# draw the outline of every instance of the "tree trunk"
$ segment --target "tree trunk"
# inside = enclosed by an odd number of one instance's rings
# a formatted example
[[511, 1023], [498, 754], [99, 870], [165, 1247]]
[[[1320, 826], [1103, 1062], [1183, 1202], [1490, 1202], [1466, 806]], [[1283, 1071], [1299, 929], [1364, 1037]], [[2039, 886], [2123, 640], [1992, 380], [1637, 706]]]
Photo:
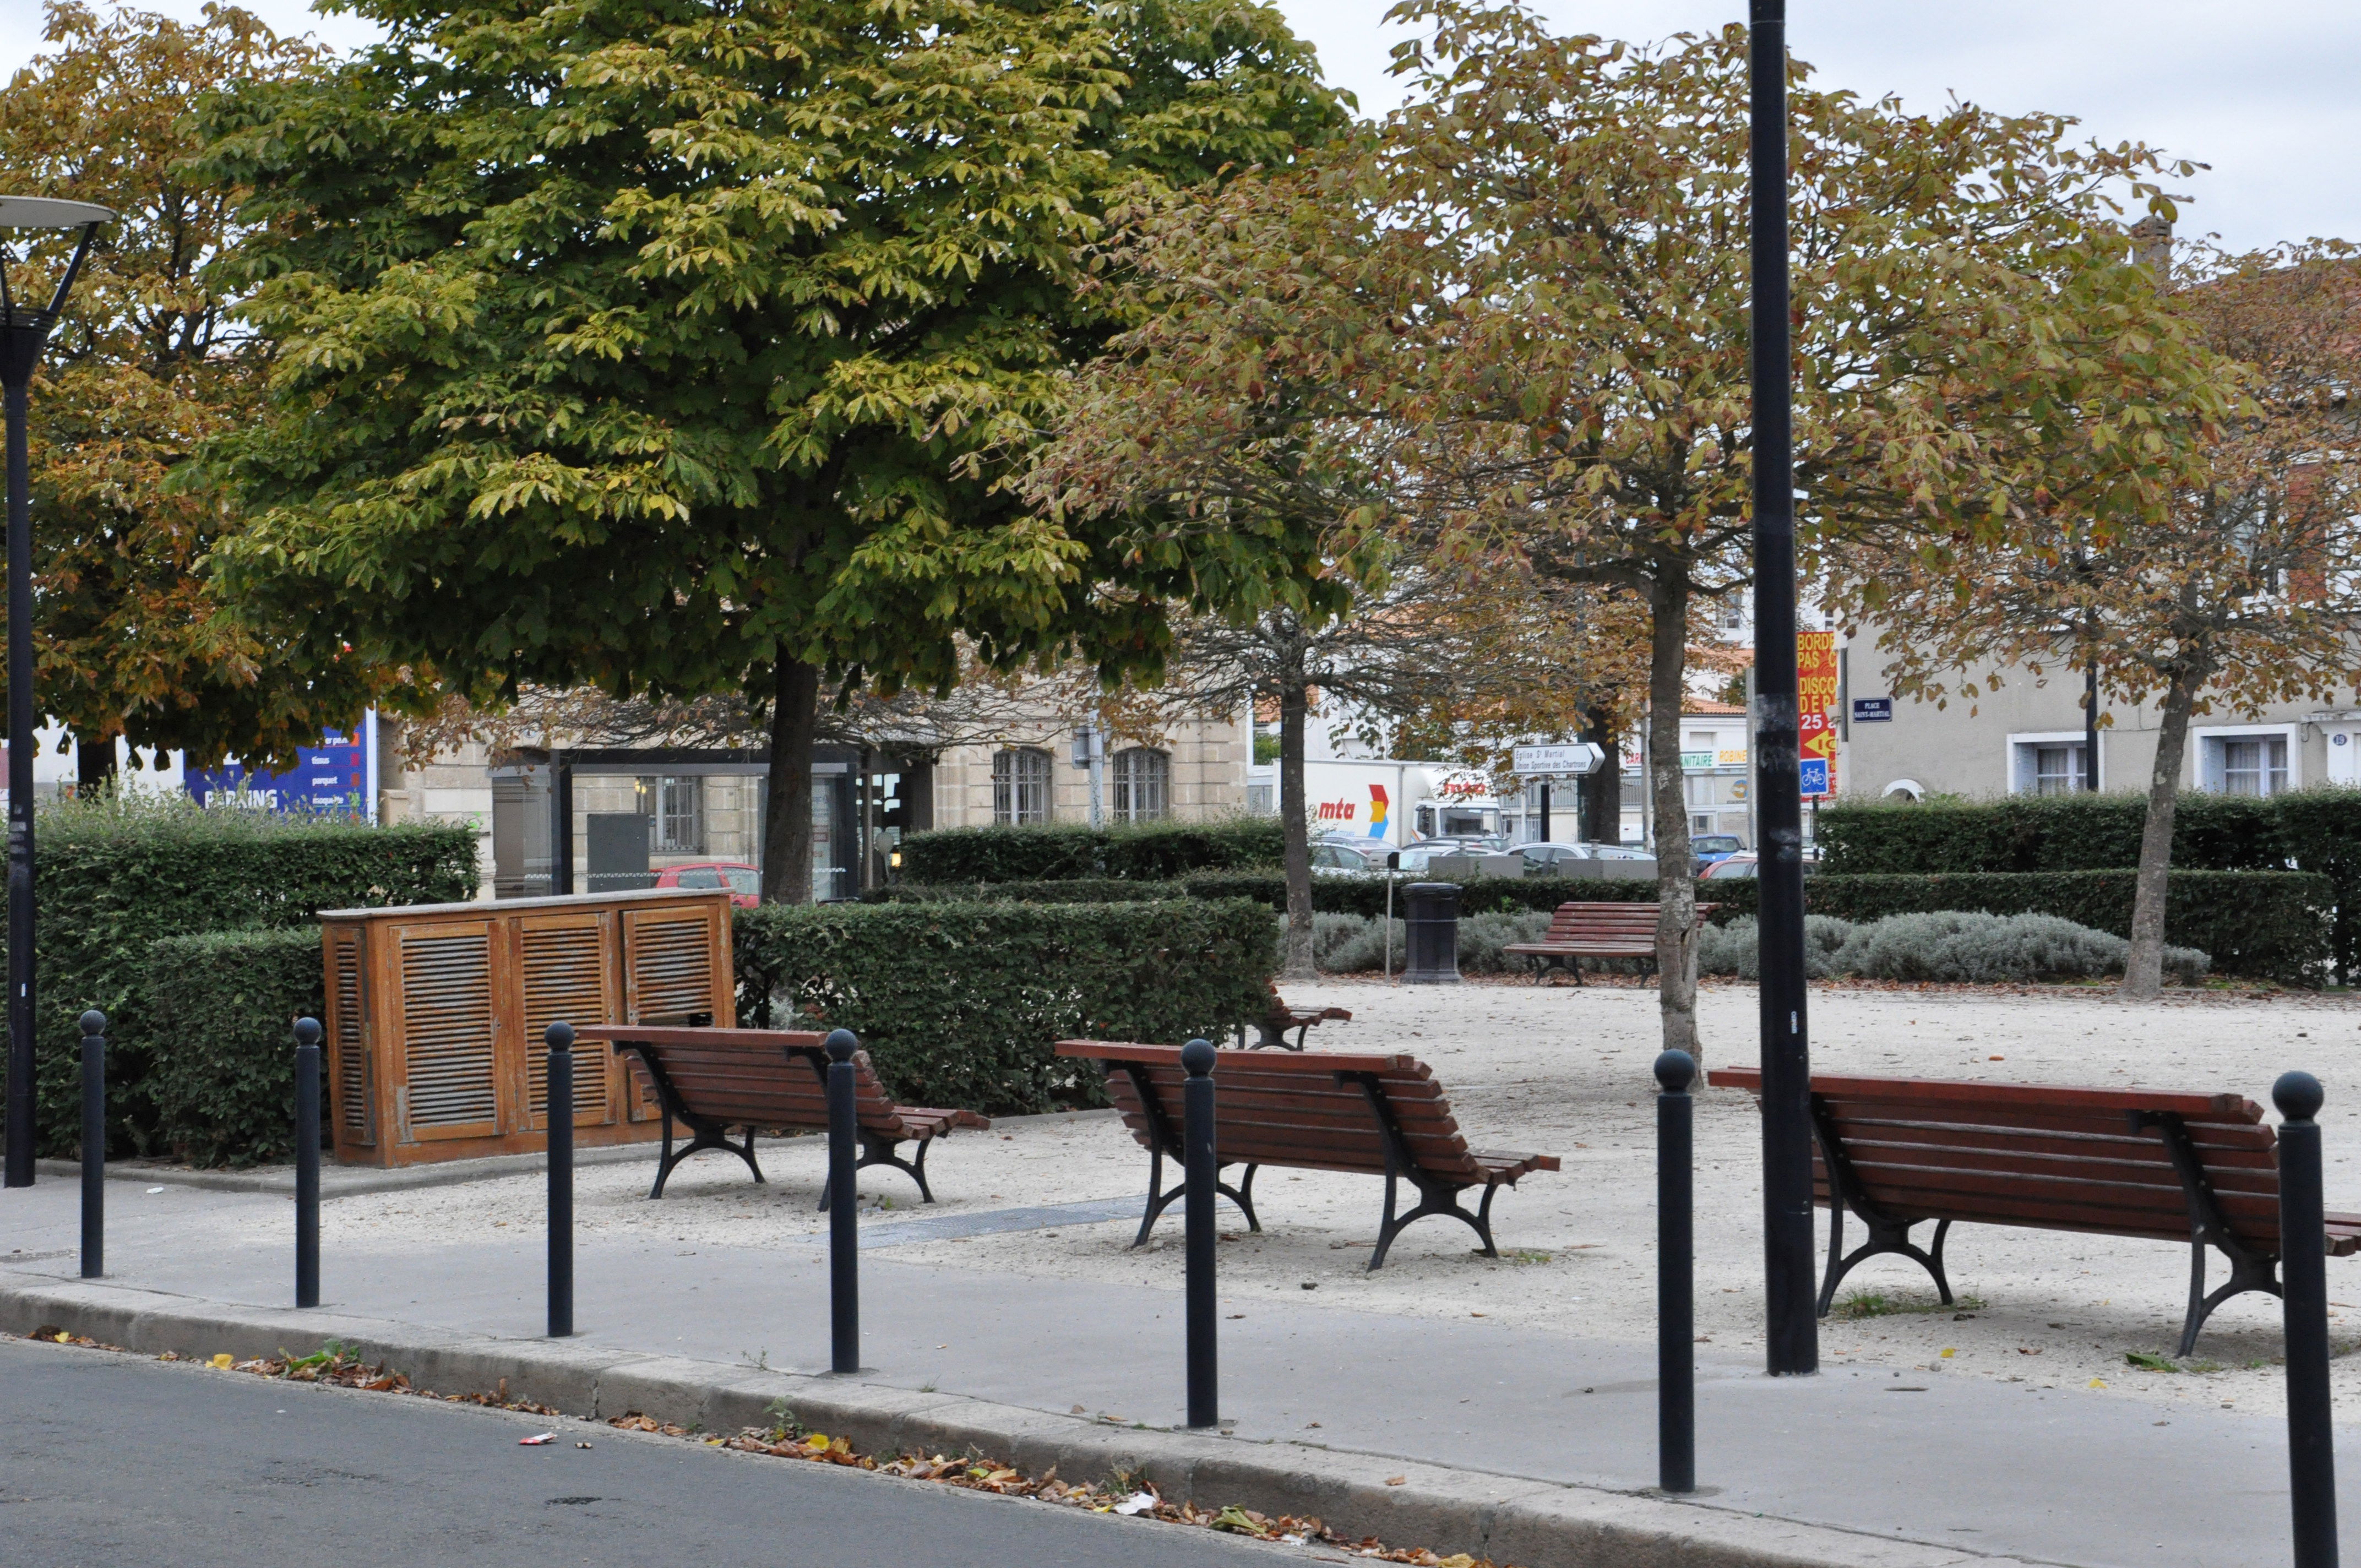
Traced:
[[1312, 954], [1313, 916], [1309, 842], [1309, 810], [1304, 773], [1308, 696], [1300, 656], [1289, 659], [1280, 677], [1280, 808], [1288, 912], [1281, 979], [1308, 981], [1317, 978]]
[[1656, 839], [1660, 910], [1656, 948], [1664, 1048], [1686, 1050], [1702, 1063], [1695, 1020], [1696, 975], [1695, 883], [1681, 752], [1681, 724], [1685, 696], [1687, 583], [1677, 580], [1658, 584], [1652, 598], [1652, 637], [1648, 730], [1649, 771]]
[[2193, 675], [2177, 674], [2165, 694], [2158, 731], [2158, 744], [2140, 850], [2125, 974], [2117, 995], [2131, 1000], [2154, 1000], [2161, 991], [2166, 905], [2179, 783], [2185, 757], [2189, 723], [2200, 681]]
[[782, 658], [778, 663], [772, 717], [762, 894], [768, 903], [806, 904], [812, 902], [812, 766], [820, 671], [815, 666]]
[[1603, 706], [1588, 709], [1583, 740], [1599, 747], [1607, 756], [1597, 772], [1579, 780], [1578, 836], [1589, 842], [1613, 844], [1620, 842], [1621, 815], [1621, 754], [1612, 710]]
[[108, 737], [91, 741], [82, 741], [77, 737], [77, 796], [90, 799], [103, 794], [117, 775], [117, 754], [114, 738]]

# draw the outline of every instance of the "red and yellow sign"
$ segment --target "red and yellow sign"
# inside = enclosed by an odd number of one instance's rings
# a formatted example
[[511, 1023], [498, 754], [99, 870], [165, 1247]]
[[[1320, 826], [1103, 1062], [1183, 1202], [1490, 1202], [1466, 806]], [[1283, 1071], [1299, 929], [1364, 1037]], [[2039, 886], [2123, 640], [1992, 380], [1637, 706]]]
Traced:
[[1839, 700], [1839, 667], [1834, 631], [1806, 631], [1797, 633], [1798, 726], [1801, 793], [1806, 798], [1833, 796], [1837, 792], [1837, 732], [1835, 714]]

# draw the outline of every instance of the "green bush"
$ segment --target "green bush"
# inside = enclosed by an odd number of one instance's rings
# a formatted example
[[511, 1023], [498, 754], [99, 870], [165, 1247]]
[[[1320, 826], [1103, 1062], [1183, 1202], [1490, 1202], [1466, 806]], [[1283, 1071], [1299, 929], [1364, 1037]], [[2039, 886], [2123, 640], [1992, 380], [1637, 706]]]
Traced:
[[160, 1152], [160, 1119], [147, 1080], [154, 1037], [141, 1001], [151, 946], [164, 938], [219, 930], [306, 927], [322, 908], [457, 901], [472, 897], [477, 887], [476, 835], [469, 827], [416, 824], [373, 828], [343, 820], [281, 817], [135, 798], [45, 805], [38, 821], [37, 1147], [43, 1156], [69, 1156], [79, 1142], [79, 1015], [95, 1006], [109, 1016], [109, 1147], [144, 1155]]
[[[2318, 984], [2328, 970], [2334, 887], [2327, 877], [2295, 872], [2175, 871], [2169, 874], [2166, 908], [2167, 940], [2210, 953], [2213, 970], [2302, 985]], [[1993, 915], [2048, 914], [2120, 937], [2129, 937], [2136, 872], [2125, 870], [2063, 872], [1920, 875], [1814, 875], [1806, 881], [1806, 907], [1810, 911], [1861, 923], [1900, 914], [1976, 912]]]
[[997, 902], [762, 908], [740, 913], [734, 927], [741, 1019], [750, 1026], [795, 1026], [797, 1015], [860, 1035], [888, 1090], [906, 1102], [1008, 1113], [1039, 1113], [1061, 1104], [1104, 1102], [1097, 1068], [1055, 1058], [1053, 1042], [1066, 1036], [1171, 1042], [1200, 1036], [1219, 1039], [1268, 1007], [1268, 987], [1276, 968], [1275, 920], [1266, 908], [1246, 901], [1055, 905]]
[[[1881, 980], [1983, 983], [2096, 977], [2123, 972], [2128, 940], [2051, 916], [1942, 912], [1890, 916], [1861, 926], [1825, 916], [1806, 916], [1807, 970], [1814, 978], [1850, 975]], [[1755, 979], [1759, 971], [1756, 922], [1751, 917], [1704, 932], [1699, 948], [1699, 972]], [[2167, 948], [2164, 966], [2169, 973], [2191, 984], [2203, 978], [2209, 956], [2193, 948]]]
[[[1857, 873], [2044, 872], [2126, 869], [2136, 867], [2146, 808], [2145, 796], [2116, 794], [2016, 797], [1983, 803], [1847, 805], [1822, 809], [1817, 832], [1832, 872]], [[2350, 983], [2361, 970], [2361, 790], [2331, 786], [2264, 798], [2185, 792], [2176, 808], [2172, 867], [2179, 871], [2299, 871], [2327, 875], [2334, 884], [2331, 948], [2339, 982]]]
[[1008, 902], [1061, 904], [1137, 902], [1187, 897], [1186, 888], [1179, 882], [1119, 880], [1111, 878], [1080, 878], [1069, 880], [932, 884], [903, 883], [866, 891], [861, 901], [871, 904], [900, 904], [961, 902]]
[[[1563, 902], [1655, 901], [1658, 888], [1653, 880], [1593, 881], [1555, 877], [1478, 878], [1461, 883], [1461, 914], [1486, 912], [1553, 911]], [[1285, 881], [1277, 872], [1203, 872], [1182, 879], [1190, 895], [1202, 898], [1250, 897], [1283, 913], [1286, 906]], [[1384, 915], [1388, 891], [1382, 877], [1315, 877], [1312, 883], [1314, 911], [1370, 916]], [[1741, 914], [1754, 909], [1752, 883], [1741, 880], [1699, 883], [1699, 898], [1738, 903]], [[1397, 879], [1392, 905], [1397, 917], [1404, 914], [1403, 891], [1413, 879]]]
[[982, 827], [939, 829], [912, 835], [901, 843], [903, 880], [918, 885], [1112, 878], [1128, 881], [1168, 881], [1198, 871], [1278, 865], [1282, 858], [1282, 828], [1276, 818], [1243, 817], [1200, 823], [1161, 822], [1094, 829], [1081, 826]]
[[145, 1082], [158, 1118], [156, 1138], [177, 1157], [197, 1166], [243, 1166], [292, 1157], [294, 1095], [292, 1021], [299, 1016], [324, 1017], [322, 943], [316, 927], [276, 930], [224, 932], [166, 939], [151, 944], [142, 991], [149, 1040]]

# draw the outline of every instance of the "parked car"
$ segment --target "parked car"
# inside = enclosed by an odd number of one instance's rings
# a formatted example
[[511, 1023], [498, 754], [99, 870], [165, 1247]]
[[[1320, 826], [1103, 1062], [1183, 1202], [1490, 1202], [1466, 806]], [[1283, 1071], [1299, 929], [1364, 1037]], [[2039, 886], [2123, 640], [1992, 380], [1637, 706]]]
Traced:
[[1514, 848], [1506, 838], [1497, 835], [1461, 834], [1434, 836], [1419, 839], [1413, 847], [1421, 849], [1435, 849], [1438, 852], [1483, 853], [1507, 852]]
[[1743, 841], [1735, 834], [1702, 834], [1692, 837], [1691, 843], [1693, 855], [1697, 862], [1703, 866], [1708, 866], [1744, 851]]
[[1516, 852], [1524, 859], [1534, 871], [1547, 873], [1556, 872], [1565, 862], [1602, 858], [1595, 853], [1598, 846], [1582, 843], [1551, 842], [1531, 842], [1518, 847]]
[[[1705, 880], [1725, 880], [1736, 878], [1752, 878], [1758, 875], [1758, 856], [1752, 851], [1742, 851], [1723, 858], [1700, 871], [1698, 876]], [[1807, 876], [1817, 872], [1817, 860], [1807, 854], [1803, 862], [1803, 872]]]
[[761, 875], [759, 869], [741, 862], [710, 861], [671, 866], [659, 870], [653, 885], [659, 888], [677, 888], [692, 890], [710, 890], [728, 887], [734, 907], [752, 909], [760, 905]]
[[1323, 840], [1310, 845], [1312, 870], [1315, 875], [1340, 876], [1374, 874], [1386, 870], [1382, 847], [1365, 850], [1354, 844], [1336, 840]]

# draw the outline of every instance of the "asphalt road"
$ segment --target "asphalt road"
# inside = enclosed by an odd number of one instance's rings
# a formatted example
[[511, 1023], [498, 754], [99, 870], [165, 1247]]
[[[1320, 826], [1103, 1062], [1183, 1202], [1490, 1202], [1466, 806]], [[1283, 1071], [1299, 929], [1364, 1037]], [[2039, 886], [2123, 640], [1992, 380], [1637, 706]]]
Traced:
[[[268, 1568], [339, 1563], [440, 1568], [444, 1565], [632, 1564], [634, 1568], [921, 1568], [931, 1564], [1174, 1568], [1345, 1560], [1336, 1552], [1272, 1547], [1193, 1529], [1137, 1521], [829, 1467], [744, 1455], [588, 1423], [269, 1380], [116, 1354], [0, 1340], [0, 1561], [17, 1568]], [[560, 1434], [553, 1445], [522, 1447], [518, 1439], [545, 1430]]]

